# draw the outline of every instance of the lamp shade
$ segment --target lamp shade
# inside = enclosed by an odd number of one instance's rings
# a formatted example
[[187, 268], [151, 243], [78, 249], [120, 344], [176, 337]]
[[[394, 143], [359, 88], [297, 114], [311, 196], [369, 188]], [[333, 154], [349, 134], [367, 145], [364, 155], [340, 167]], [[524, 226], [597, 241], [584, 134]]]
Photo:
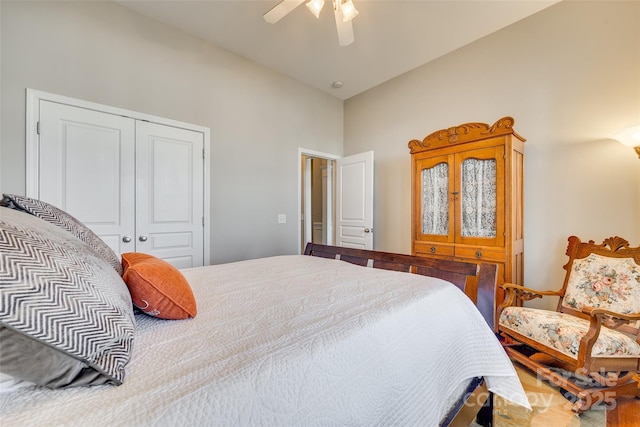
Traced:
[[341, 7], [344, 22], [346, 22], [350, 21], [358, 15], [358, 12], [353, 3], [352, 0], [338, 0], [342, 2], [340, 7]]
[[316, 18], [319, 18], [320, 13], [322, 9], [324, 6], [324, 0], [310, 0], [306, 5]]
[[625, 129], [618, 133], [612, 138], [629, 147], [640, 147], [640, 125], [636, 125], [638, 126], [633, 126]]

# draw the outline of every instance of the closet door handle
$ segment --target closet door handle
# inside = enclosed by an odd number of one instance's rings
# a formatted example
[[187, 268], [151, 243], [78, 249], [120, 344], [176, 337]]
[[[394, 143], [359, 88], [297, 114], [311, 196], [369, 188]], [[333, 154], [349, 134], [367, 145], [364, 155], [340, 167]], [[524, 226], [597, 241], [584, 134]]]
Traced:
[[123, 236], [122, 241], [125, 243], [127, 243], [131, 242], [132, 239], [131, 236]]
[[139, 237], [139, 241], [143, 242], [147, 241], [148, 237], [145, 235], [140, 235]]

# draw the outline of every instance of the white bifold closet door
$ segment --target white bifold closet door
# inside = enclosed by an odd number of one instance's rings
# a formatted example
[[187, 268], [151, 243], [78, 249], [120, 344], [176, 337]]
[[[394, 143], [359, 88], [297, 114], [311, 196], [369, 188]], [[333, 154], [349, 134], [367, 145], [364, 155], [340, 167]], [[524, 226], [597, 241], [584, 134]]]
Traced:
[[87, 225], [117, 252], [145, 252], [166, 260], [179, 268], [202, 266], [204, 262], [203, 192], [204, 176], [203, 163], [204, 138], [203, 133], [55, 102], [41, 100], [39, 107], [39, 143], [38, 198], [65, 210]]

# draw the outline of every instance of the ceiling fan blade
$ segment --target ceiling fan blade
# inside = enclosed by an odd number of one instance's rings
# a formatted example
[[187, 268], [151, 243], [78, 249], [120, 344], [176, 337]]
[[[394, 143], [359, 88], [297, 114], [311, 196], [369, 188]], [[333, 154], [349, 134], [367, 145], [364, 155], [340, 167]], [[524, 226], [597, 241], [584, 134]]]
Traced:
[[289, 13], [298, 6], [306, 0], [282, 0], [266, 13], [263, 16], [265, 21], [272, 24], [277, 22]]
[[351, 21], [344, 22], [342, 12], [339, 8], [335, 8], [335, 18], [338, 35], [339, 42], [340, 46], [348, 46], [354, 42], [354, 36], [353, 29]]

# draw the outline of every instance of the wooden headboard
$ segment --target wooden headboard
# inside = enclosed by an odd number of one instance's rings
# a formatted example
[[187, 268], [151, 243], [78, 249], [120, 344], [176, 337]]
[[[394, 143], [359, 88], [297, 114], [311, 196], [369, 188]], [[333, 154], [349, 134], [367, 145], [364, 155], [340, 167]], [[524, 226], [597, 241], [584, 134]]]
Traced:
[[388, 270], [400, 271], [438, 278], [451, 282], [463, 291], [474, 303], [491, 328], [495, 329], [495, 308], [494, 304], [497, 278], [497, 264], [479, 263], [447, 260], [402, 254], [349, 248], [308, 243], [305, 249], [305, 255], [342, 260], [357, 265]]

